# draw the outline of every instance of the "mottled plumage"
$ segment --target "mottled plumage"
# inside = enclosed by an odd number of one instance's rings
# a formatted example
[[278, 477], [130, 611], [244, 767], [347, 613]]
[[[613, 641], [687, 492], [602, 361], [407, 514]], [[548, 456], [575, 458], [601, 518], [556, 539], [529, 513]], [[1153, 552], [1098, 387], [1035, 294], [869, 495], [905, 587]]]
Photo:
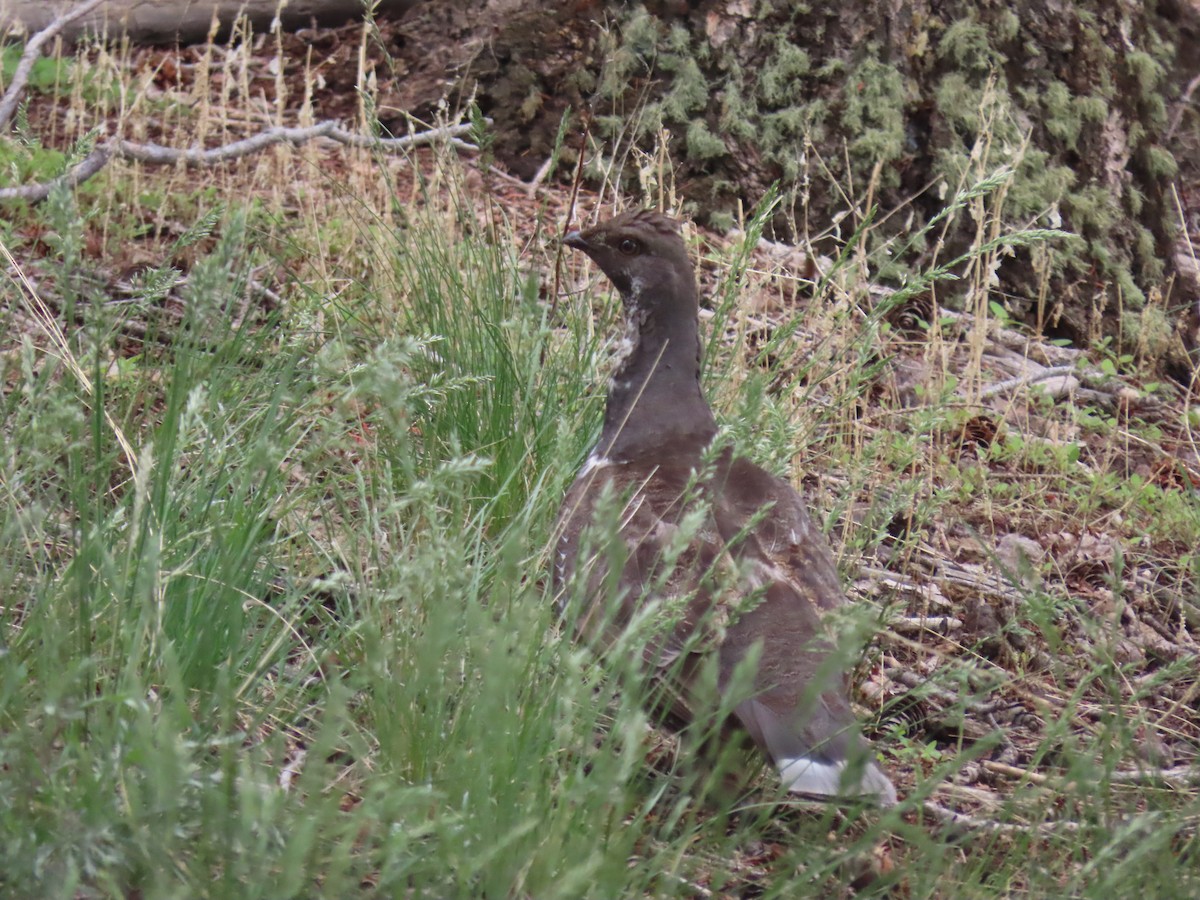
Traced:
[[[588, 604], [577, 627], [587, 639], [601, 643], [619, 633], [648, 602], [682, 603], [673, 625], [646, 647], [647, 663], [668, 681], [664, 712], [685, 723], [705, 711], [694, 708], [706, 698], [688, 683], [703, 661], [716, 653], [719, 690], [727, 687], [738, 664], [757, 647], [752, 696], [734, 706], [734, 718], [776, 766], [790, 791], [817, 795], [868, 796], [885, 805], [895, 802], [894, 786], [870, 759], [848, 702], [845, 676], [829, 642], [821, 615], [846, 603], [828, 544], [811, 520], [800, 495], [788, 484], [729, 451], [709, 448], [718, 429], [700, 386], [700, 348], [694, 271], [675, 220], [644, 210], [621, 215], [592, 229], [567, 235], [565, 243], [588, 254], [618, 287], [624, 304], [629, 344], [612, 377], [601, 438], [565, 498], [560, 515], [556, 582], [560, 589], [583, 578]], [[605, 606], [612, 589], [607, 554], [582, 556], [584, 537], [604, 497], [620, 499], [620, 539], [623, 549], [616, 614]], [[700, 520], [684, 517], [691, 510], [702, 510]]]

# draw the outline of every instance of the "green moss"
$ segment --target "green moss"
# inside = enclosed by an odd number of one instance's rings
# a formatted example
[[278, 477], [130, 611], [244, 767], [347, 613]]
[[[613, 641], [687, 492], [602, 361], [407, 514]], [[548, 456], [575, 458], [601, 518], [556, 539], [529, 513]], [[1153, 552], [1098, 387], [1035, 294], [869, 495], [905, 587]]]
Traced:
[[904, 142], [904, 116], [906, 101], [903, 79], [894, 67], [881, 62], [872, 55], [856, 68], [850, 75], [851, 86], [846, 98], [842, 121], [847, 133], [857, 135], [850, 144], [850, 153], [861, 160], [874, 162], [894, 160], [902, 154]]
[[[1083, 240], [1057, 242], [1047, 252], [1047, 267], [1067, 284], [1093, 284], [1098, 271], [1132, 303], [1142, 296], [1126, 284], [1162, 266], [1151, 251], [1154, 241], [1137, 233], [1135, 219], [1154, 211], [1146, 181], [1170, 179], [1178, 168], [1174, 158], [1151, 141], [1165, 112], [1162, 87], [1171, 48], [1147, 35], [1134, 37], [1136, 50], [1118, 60], [1108, 42], [1115, 21], [1109, 9], [1092, 0], [1068, 13], [1071, 64], [1062, 65], [1063, 46], [1036, 43], [1053, 26], [1001, 5], [952, 4], [942, 16], [913, 21], [907, 56], [891, 66], [891, 47], [862, 44], [827, 52], [846, 37], [846, 25], [826, 11], [809, 12], [783, 0], [758, 0], [741, 40], [713, 45], [701, 31], [679, 24], [664, 25], [640, 7], [631, 7], [615, 39], [601, 82], [610, 95], [628, 103], [649, 84], [648, 103], [642, 100], [633, 134], [643, 142], [667, 127], [691, 170], [693, 190], [712, 194], [715, 209], [730, 209], [732, 197], [746, 192], [745, 169], [730, 158], [752, 145], [759, 174], [782, 178], [782, 190], [796, 196], [797, 180], [811, 175], [803, 148], [815, 146], [829, 179], [863, 186], [882, 162], [882, 204], [907, 169], [893, 163], [915, 157], [917, 169], [929, 166], [948, 188], [977, 181], [984, 169], [1007, 163], [1018, 169], [1006, 187], [1001, 215], [1014, 228], [1033, 222], [1076, 230]], [[1138, 163], [1132, 180], [1110, 181], [1101, 161], [1105, 123], [1115, 110]], [[926, 125], [912, 73], [913, 61], [939, 72], [928, 117], [937, 146], [917, 144]], [[890, 225], [866, 237], [870, 244], [896, 237]], [[613, 134], [631, 132], [615, 118], [604, 121]], [[919, 248], [911, 247], [909, 258], [880, 265], [910, 265]], [[803, 199], [826, 210], [837, 201]]]
[[1122, 266], [1110, 266], [1111, 275], [1116, 281], [1118, 293], [1121, 298], [1122, 304], [1132, 309], [1141, 309], [1145, 304], [1146, 299], [1145, 294], [1135, 281], [1128, 267]]
[[657, 49], [661, 34], [661, 28], [656, 20], [642, 8], [637, 8], [624, 23], [619, 35], [602, 43], [604, 63], [601, 70], [597, 92], [600, 98], [610, 101], [620, 101], [629, 90], [631, 81], [636, 77], [649, 74], [653, 69], [658, 53]]
[[1104, 186], [1093, 183], [1084, 186], [1069, 195], [1069, 209], [1071, 216], [1071, 226], [1080, 233], [1086, 232], [1103, 234], [1114, 228], [1121, 214], [1114, 197]]
[[[668, 123], [667, 117], [664, 112], [664, 106], [662, 102], [646, 103], [634, 122], [634, 133], [640, 138], [653, 139]], [[628, 129], [628, 119], [621, 118], [616, 120], [617, 124], [616, 129], [611, 133], [618, 134]]]
[[733, 194], [737, 189], [737, 185], [729, 180], [721, 178], [713, 178], [710, 183], [713, 197], [727, 197]]
[[1109, 111], [1109, 102], [1101, 96], [1087, 96], [1074, 99], [1081, 120], [1090, 123], [1098, 123], [1104, 121]]
[[740, 67], [736, 67], [729, 74], [727, 83], [721, 97], [719, 116], [719, 126], [722, 132], [743, 140], [748, 140], [755, 136], [756, 132], [755, 124], [759, 117], [757, 106], [752, 98], [748, 98], [743, 91], [743, 75]]
[[[768, 18], [775, 14], [781, 5], [779, 0], [760, 0], [755, 16], [760, 20]], [[812, 13], [812, 7], [811, 3], [794, 1], [783, 5], [792, 12], [793, 16], [806, 16]]]
[[1049, 133], [1063, 142], [1072, 149], [1076, 148], [1083, 123], [1079, 108], [1073, 101], [1070, 90], [1063, 82], [1055, 80], [1050, 83], [1042, 94], [1041, 99], [1044, 114], [1044, 125]]
[[532, 87], [519, 107], [519, 120], [526, 122], [532, 121], [542, 107], [543, 101], [543, 95], [541, 91]]
[[1049, 207], [1061, 202], [1073, 185], [1077, 176], [1070, 167], [1063, 165], [1053, 165], [1049, 154], [1044, 151], [1029, 149], [1021, 162], [1009, 193], [1008, 200], [1014, 213], [1022, 217], [1040, 213]]
[[730, 230], [734, 227], [734, 219], [731, 213], [719, 211], [715, 211], [709, 215], [709, 222], [716, 230], [726, 232]]
[[703, 160], [716, 158], [727, 154], [727, 148], [724, 142], [710, 131], [703, 119], [696, 119], [689, 126], [687, 130], [687, 153], [690, 158]]
[[598, 132], [605, 135], [610, 135], [619, 133], [625, 126], [627, 121], [626, 117], [613, 115], [598, 115], [593, 121]]
[[1152, 176], [1163, 178], [1174, 178], [1178, 172], [1178, 165], [1173, 155], [1164, 148], [1153, 146], [1148, 149], [1147, 156], [1147, 169]]
[[640, 74], [648, 70], [648, 66], [630, 47], [621, 47], [614, 50], [607, 60], [606, 65], [602, 68], [596, 90], [599, 97], [609, 101], [619, 100], [628, 91], [630, 81], [635, 73]]
[[1126, 192], [1126, 201], [1127, 207], [1132, 215], [1136, 216], [1140, 214], [1144, 207], [1145, 203], [1145, 194], [1135, 187], [1129, 186]]
[[811, 70], [811, 59], [805, 51], [791, 43], [785, 36], [781, 35], [776, 38], [773, 54], [763, 68], [759, 82], [760, 96], [766, 104], [775, 106], [796, 101], [804, 88], [804, 80]]
[[1157, 243], [1152, 233], [1147, 229], [1139, 225], [1134, 225], [1134, 252], [1143, 270], [1143, 276], [1153, 280], [1159, 279], [1165, 274], [1164, 265], [1157, 251]]
[[692, 114], [705, 109], [710, 95], [710, 88], [707, 80], [701, 72], [695, 60], [690, 58], [680, 58], [673, 63], [674, 73], [670, 88], [662, 101], [664, 117], [669, 120], [682, 121], [690, 119]]
[[962, 72], [950, 72], [939, 81], [935, 93], [935, 102], [939, 113], [951, 124], [969, 131], [978, 131], [983, 125], [979, 114], [983, 97], [981, 89]]
[[647, 12], [644, 7], [637, 6], [629, 18], [624, 21], [620, 32], [621, 45], [637, 56], [643, 59], [651, 59], [657, 55], [663, 29], [658, 20]]
[[1019, 16], [1011, 10], [1002, 10], [996, 21], [996, 32], [1000, 40], [1007, 41], [1015, 40], [1019, 36], [1021, 29], [1021, 22]]
[[846, 71], [848, 67], [845, 61], [837, 58], [830, 58], [821, 64], [815, 73], [816, 77], [820, 79], [833, 79], [839, 77]]
[[680, 25], [676, 24], [668, 32], [663, 48], [666, 53], [688, 57], [692, 55], [694, 49], [698, 51], [700, 47], [693, 48], [689, 31]]
[[1162, 65], [1149, 54], [1141, 51], [1132, 51], [1125, 56], [1125, 65], [1130, 75], [1141, 89], [1144, 95], [1148, 95], [1157, 89], [1163, 78], [1164, 72]]
[[580, 67], [566, 77], [564, 84], [567, 89], [585, 96], [590, 95], [598, 90], [599, 82], [596, 75], [592, 70], [585, 67]]
[[980, 23], [975, 15], [971, 15], [953, 23], [947, 28], [938, 45], [938, 54], [942, 59], [952, 62], [968, 71], [983, 73], [997, 68], [1006, 60], [992, 45], [993, 36], [988, 27]]
[[801, 108], [793, 108], [765, 114], [762, 123], [762, 143], [764, 147], [776, 147], [804, 136], [810, 129], [810, 116]]
[[1167, 121], [1166, 99], [1159, 93], [1153, 93], [1142, 98], [1142, 115], [1157, 129], [1161, 129]]

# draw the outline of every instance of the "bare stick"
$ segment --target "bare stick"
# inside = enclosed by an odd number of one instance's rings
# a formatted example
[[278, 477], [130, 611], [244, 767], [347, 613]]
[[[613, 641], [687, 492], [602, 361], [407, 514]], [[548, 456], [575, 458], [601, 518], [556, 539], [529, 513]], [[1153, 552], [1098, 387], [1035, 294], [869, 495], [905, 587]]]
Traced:
[[181, 161], [188, 165], [202, 166], [247, 156], [273, 144], [285, 142], [298, 146], [316, 138], [327, 138], [348, 146], [377, 149], [390, 153], [401, 153], [413, 148], [444, 140], [460, 149], [475, 151], [479, 148], [457, 138], [473, 129], [471, 123], [462, 123], [402, 137], [382, 138], [359, 134], [344, 129], [336, 121], [328, 120], [311, 126], [301, 127], [271, 127], [252, 136], [210, 149], [177, 149], [155, 144], [139, 144], [123, 140], [115, 141], [115, 153], [121, 157], [154, 164], [173, 164]]
[[555, 156], [552, 152], [539, 168], [532, 179], [526, 187], [527, 196], [532, 198], [541, 184], [547, 177], [555, 161]]
[[1047, 785], [1051, 779], [1045, 775], [1023, 768], [992, 760], [981, 760], [982, 766], [989, 771], [1009, 777], [1023, 780], [1036, 785]]
[[1048, 368], [1035, 374], [1016, 377], [990, 386], [981, 392], [981, 399], [988, 399], [997, 396], [1010, 390], [1053, 378], [1072, 374], [1076, 372], [1076, 367], [1069, 365]]
[[927, 631], [939, 634], [945, 634], [963, 629], [963, 621], [953, 616], [899, 616], [888, 620], [888, 627], [907, 632], [923, 632]]
[[6, 126], [17, 108], [20, 96], [23, 92], [33, 66], [40, 55], [43, 45], [53, 38], [66, 26], [91, 12], [101, 4], [104, 0], [88, 0], [57, 18], [31, 38], [27, 43], [14, 72], [13, 77], [0, 103], [0, 128]]
[[1181, 788], [1194, 787], [1200, 785], [1200, 766], [1183, 766], [1161, 769], [1150, 768], [1113, 772], [1109, 777], [1111, 783], [1137, 784], [1161, 782], [1172, 787]]
[[325, 138], [344, 145], [376, 149], [389, 153], [402, 153], [414, 148], [444, 140], [452, 146], [465, 151], [477, 151], [477, 147], [457, 137], [471, 129], [471, 124], [460, 124], [395, 138], [378, 138], [349, 131], [333, 120], [306, 127], [272, 127], [250, 137], [208, 149], [178, 149], [155, 144], [143, 144], [117, 139], [98, 147], [82, 162], [66, 174], [52, 181], [0, 189], [0, 202], [7, 200], [21, 200], [39, 202], [45, 199], [56, 185], [63, 183], [73, 187], [98, 173], [112, 158], [130, 159], [149, 164], [166, 165], [182, 162], [190, 166], [205, 166], [250, 155], [276, 143], [288, 143], [297, 146], [317, 138]]
[[1178, 101], [1169, 126], [1165, 134], [1164, 140], [1169, 140], [1173, 137], [1181, 122], [1183, 116], [1194, 92], [1200, 87], [1200, 74], [1191, 80]]
[[1068, 834], [1078, 831], [1081, 823], [1070, 820], [1053, 820], [1034, 824], [1002, 822], [992, 819], [974, 816], [956, 811], [930, 801], [924, 801], [923, 809], [952, 829], [964, 834], [983, 832], [996, 833], [1017, 833], [1024, 834], [1035, 832], [1041, 835]]
[[[1200, 785], [1200, 768], [1184, 765], [1171, 768], [1145, 768], [1134, 770], [1120, 770], [1110, 773], [1107, 777], [1112, 784], [1150, 784], [1161, 783], [1177, 789], [1184, 789]], [[985, 759], [982, 764], [985, 769], [1009, 777], [1025, 780], [1038, 785], [1045, 785], [1051, 783], [1051, 777], [1016, 766]]]

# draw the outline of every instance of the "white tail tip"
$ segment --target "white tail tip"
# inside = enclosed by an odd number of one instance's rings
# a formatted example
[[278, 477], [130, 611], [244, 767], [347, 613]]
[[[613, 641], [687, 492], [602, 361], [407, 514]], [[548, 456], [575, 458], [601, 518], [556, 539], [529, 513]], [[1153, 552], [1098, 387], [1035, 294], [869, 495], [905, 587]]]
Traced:
[[856, 784], [847, 778], [847, 764], [843, 761], [828, 763], [802, 757], [780, 760], [778, 766], [782, 782], [789, 792], [834, 797], [872, 797], [881, 807], [893, 806], [897, 801], [896, 791], [891, 782], [874, 763], [867, 762]]

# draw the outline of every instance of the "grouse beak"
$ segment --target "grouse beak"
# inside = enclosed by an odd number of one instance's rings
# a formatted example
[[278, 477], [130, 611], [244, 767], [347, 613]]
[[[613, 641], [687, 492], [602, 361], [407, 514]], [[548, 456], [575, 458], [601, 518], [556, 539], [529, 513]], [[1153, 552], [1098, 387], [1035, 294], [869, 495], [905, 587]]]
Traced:
[[576, 230], [572, 230], [564, 236], [563, 243], [570, 247], [586, 251], [589, 249], [589, 244], [583, 237], [580, 231]]

